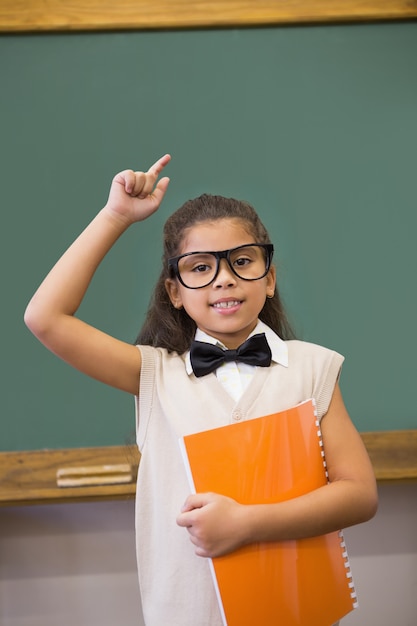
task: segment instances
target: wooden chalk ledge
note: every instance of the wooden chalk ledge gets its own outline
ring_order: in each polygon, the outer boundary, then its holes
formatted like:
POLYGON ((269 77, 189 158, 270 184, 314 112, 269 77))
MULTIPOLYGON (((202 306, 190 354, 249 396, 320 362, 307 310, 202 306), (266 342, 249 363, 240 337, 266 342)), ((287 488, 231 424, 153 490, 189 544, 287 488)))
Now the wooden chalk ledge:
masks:
MULTIPOLYGON (((14 506, 20 504, 32 504, 66 502, 78 502, 121 499, 134 501, 136 490, 136 477, 140 460, 140 455, 136 446, 124 446, 109 447, 11 452, 0 453, 0 506, 14 506)), ((401 431, 387 431, 360 433, 370 456, 378 481, 394 483, 413 481, 417 481, 417 429, 401 431)))

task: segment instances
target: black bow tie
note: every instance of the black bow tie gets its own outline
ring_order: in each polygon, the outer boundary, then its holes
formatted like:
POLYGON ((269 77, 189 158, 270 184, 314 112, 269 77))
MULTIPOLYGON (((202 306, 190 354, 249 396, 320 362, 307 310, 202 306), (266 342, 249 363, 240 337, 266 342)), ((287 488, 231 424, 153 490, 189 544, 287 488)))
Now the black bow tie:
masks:
POLYGON ((193 371, 196 377, 200 377, 210 373, 215 370, 226 361, 240 361, 250 365, 266 367, 270 365, 271 361, 271 351, 264 333, 251 337, 235 350, 225 350, 215 345, 204 342, 197 341, 193 341, 190 351, 190 358, 193 371))

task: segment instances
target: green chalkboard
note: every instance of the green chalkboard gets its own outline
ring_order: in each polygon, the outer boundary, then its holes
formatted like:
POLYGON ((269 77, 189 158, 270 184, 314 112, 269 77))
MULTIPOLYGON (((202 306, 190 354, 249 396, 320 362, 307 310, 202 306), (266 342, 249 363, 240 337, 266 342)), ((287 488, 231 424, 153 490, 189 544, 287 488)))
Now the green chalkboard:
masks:
POLYGON ((16 450, 124 444, 134 430, 133 399, 76 373, 45 350, 24 327, 23 314, 27 302, 48 269, 105 202, 113 173, 128 167, 143 169, 166 151, 174 156, 168 172, 172 183, 161 212, 129 231, 118 243, 98 272, 79 315, 128 342, 135 340, 160 264, 162 223, 184 200, 207 191, 247 199, 256 206, 274 239, 281 289, 300 338, 332 347, 346 356, 341 386, 350 412, 360 431, 417 428, 414 394, 416 342, 417 196, 417 22, 249 29, 36 35, 8 35, 0 38, 0 130, 2 319, 1 330, 1 450, 16 450))

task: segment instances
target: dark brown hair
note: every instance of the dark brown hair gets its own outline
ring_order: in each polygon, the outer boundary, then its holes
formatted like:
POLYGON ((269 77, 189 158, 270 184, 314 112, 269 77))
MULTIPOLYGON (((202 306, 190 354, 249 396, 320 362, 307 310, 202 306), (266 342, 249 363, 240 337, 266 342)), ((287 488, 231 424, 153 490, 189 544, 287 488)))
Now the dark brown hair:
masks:
MULTIPOLYGON (((165 348, 170 352, 176 351, 180 354, 188 350, 195 334, 196 325, 183 308, 177 310, 172 304, 165 287, 166 278, 174 278, 168 267, 168 259, 178 255, 187 230, 203 222, 215 222, 222 219, 238 219, 257 243, 271 243, 268 233, 253 207, 247 202, 221 196, 205 194, 197 198, 188 201, 168 218, 163 229, 163 267, 153 293, 144 324, 136 340, 137 344, 165 348)), ((259 315, 260 319, 270 327, 283 339, 294 339, 294 334, 287 319, 277 287, 274 296, 266 299, 264 306, 259 315)))

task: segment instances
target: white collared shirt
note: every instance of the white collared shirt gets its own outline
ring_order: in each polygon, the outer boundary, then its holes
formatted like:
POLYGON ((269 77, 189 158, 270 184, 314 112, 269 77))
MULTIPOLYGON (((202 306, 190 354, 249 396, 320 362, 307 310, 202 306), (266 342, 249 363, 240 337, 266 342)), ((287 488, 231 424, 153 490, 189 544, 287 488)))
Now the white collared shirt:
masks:
MULTIPOLYGON (((219 381, 232 398, 237 402, 253 377, 257 367, 240 362, 232 361, 223 364, 214 372, 219 381)), ((265 333, 272 355, 272 361, 278 363, 284 367, 288 367, 288 349, 286 344, 275 332, 262 322, 258 321, 257 325, 248 337, 261 333, 265 333)), ((195 340, 213 344, 225 349, 227 348, 219 341, 197 328, 195 336, 195 340)), ((187 374, 192 375, 192 369, 189 352, 187 352, 185 360, 187 374)))

